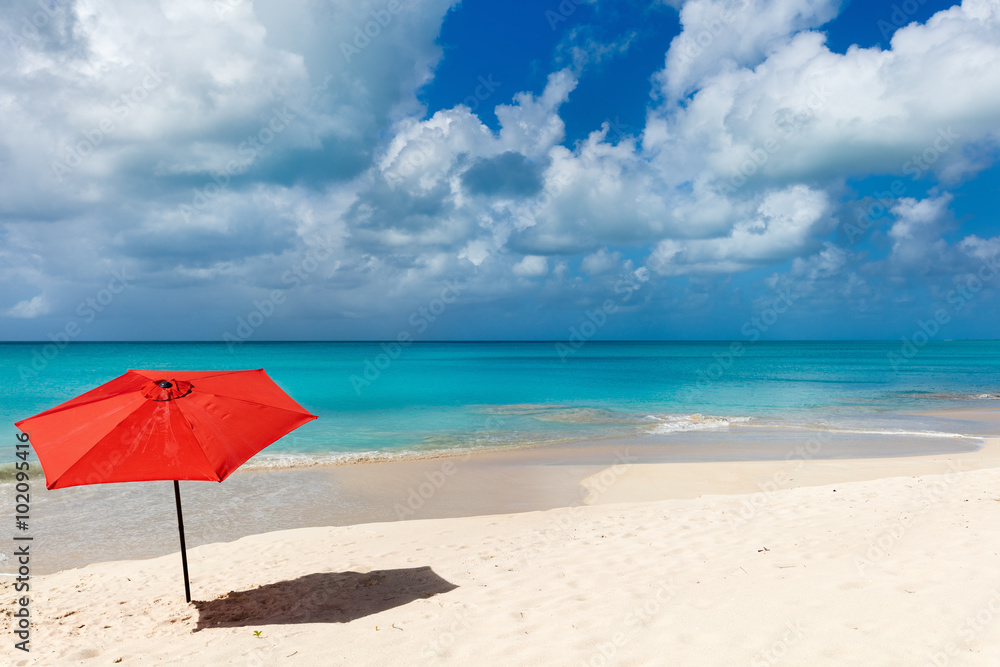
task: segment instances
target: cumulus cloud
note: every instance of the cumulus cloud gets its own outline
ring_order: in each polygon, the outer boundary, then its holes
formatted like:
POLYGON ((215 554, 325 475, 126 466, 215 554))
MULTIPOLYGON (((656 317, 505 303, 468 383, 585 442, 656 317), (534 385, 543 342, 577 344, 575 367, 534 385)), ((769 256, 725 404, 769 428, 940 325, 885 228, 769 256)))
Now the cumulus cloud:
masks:
POLYGON ((793 33, 822 25, 836 16, 843 0, 770 0, 763 2, 748 0, 689 0, 680 7, 680 18, 683 30, 672 42, 667 53, 665 68, 656 76, 668 97, 675 99, 688 93, 707 77, 727 69, 756 65, 771 51, 788 41, 793 33))
MULTIPOLYGON (((12 294, 48 287, 54 292, 51 304, 75 305, 69 291, 101 283, 111 266, 136 268, 138 284, 232 283, 230 294, 240 294, 239 283, 257 283, 258 257, 269 257, 277 276, 323 234, 342 236, 343 188, 357 194, 356 180, 370 166, 374 145, 396 119, 420 109, 414 92, 427 81, 442 52, 434 42, 450 1, 426 0, 401 5, 401 11, 378 17, 377 34, 359 40, 354 28, 365 29, 376 11, 350 2, 179 2, 167 4, 104 1, 91 3, 60 2, 47 9, 44 27, 30 31, 33 9, 12 7, 4 10, 5 67, 0 77, 0 222, 3 226, 3 281, 12 294), (79 241, 72 250, 60 248, 67 232, 79 241), (342 45, 361 45, 347 58, 342 45), (334 216, 316 221, 311 214, 334 216)), ((242 309, 243 297, 232 299, 242 309)))
POLYGON ((948 217, 948 206, 953 198, 947 193, 936 197, 919 200, 912 198, 901 198, 891 211, 897 219, 887 233, 892 242, 890 261, 908 271, 924 272, 941 267, 942 260, 946 260, 949 250, 948 245, 941 237, 946 228, 948 217))
MULTIPOLYGON (((0 306, 9 318, 39 320, 69 311, 119 268, 135 272, 135 292, 155 299, 165 322, 204 300, 207 325, 193 336, 211 337, 270 289, 296 288, 280 317, 311 322, 313 336, 391 334, 399 318, 450 280, 465 281, 462 301, 483 308, 524 298, 571 304, 598 278, 644 263, 655 275, 643 298, 683 275, 702 292, 730 273, 782 270, 780 279, 808 291, 878 302, 877 279, 957 271, 995 249, 996 239, 968 235, 951 245, 941 239, 955 225, 949 192, 994 163, 1000 89, 1000 1, 971 0, 895 31, 889 49, 851 47, 843 55, 829 51, 820 28, 840 10, 840 0, 692 0, 678 5, 683 29, 662 55, 643 127, 624 134, 605 122, 580 141, 567 141, 563 112, 592 65, 629 50, 630 33, 609 41, 578 25, 568 30, 553 64, 541 90, 522 91, 492 77, 479 77, 462 104, 429 112, 417 98, 443 56, 438 31, 454 0, 413 0, 386 14, 377 4, 265 0, 219 4, 189 0, 165 4, 97 0, 59 5, 42 31, 12 50, 0 75, 0 273, 7 291, 0 306), (883 258, 831 242, 851 179, 890 174, 904 186, 890 200, 883 258), (330 257, 305 274, 301 267, 321 247, 330 257), (498 118, 494 130, 482 120, 491 111, 498 118)), ((0 13, 8 31, 17 34, 22 16, 14 6, 0 13)))
POLYGON ((890 50, 851 47, 845 54, 831 53, 821 32, 800 32, 776 47, 755 67, 730 68, 701 80, 690 102, 680 110, 666 103, 650 120, 644 136, 644 149, 660 156, 664 168, 684 174, 699 173, 721 191, 785 182, 878 173, 904 174, 916 180, 932 172, 950 179, 971 175, 984 164, 963 147, 997 143, 997 129, 993 121, 1000 106, 1000 70, 993 65, 1000 60, 1000 11, 993 0, 970 0, 937 14, 925 24, 912 24, 895 32, 890 50))
POLYGON ((14 318, 31 319, 47 314, 51 311, 51 307, 47 302, 44 294, 40 294, 30 299, 18 302, 15 306, 8 310, 7 315, 14 318))
POLYGON ((512 267, 512 272, 517 276, 524 278, 535 278, 545 276, 548 272, 548 263, 546 257, 528 255, 524 257, 512 267))
POLYGON ((586 256, 581 260, 580 270, 592 276, 606 274, 620 267, 622 255, 618 252, 608 252, 607 248, 602 248, 596 252, 586 256))
POLYGON ((777 263, 797 256, 816 244, 815 235, 830 226, 828 198, 825 193, 797 185, 781 191, 771 192, 764 197, 753 216, 736 224, 726 237, 686 241, 670 240, 662 241, 654 250, 650 263, 655 270, 667 276, 688 273, 692 271, 729 272, 745 270, 753 266, 777 263))

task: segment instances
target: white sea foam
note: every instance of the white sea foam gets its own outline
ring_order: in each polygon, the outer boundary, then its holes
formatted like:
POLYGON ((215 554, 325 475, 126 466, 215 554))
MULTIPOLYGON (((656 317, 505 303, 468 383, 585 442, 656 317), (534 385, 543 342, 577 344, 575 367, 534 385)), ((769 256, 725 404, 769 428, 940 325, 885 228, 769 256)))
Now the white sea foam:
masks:
POLYGON ((455 447, 413 450, 383 451, 341 452, 318 454, 307 454, 303 453, 285 454, 262 453, 252 458, 243 465, 240 469, 257 470, 304 468, 323 466, 336 466, 382 462, 429 459, 449 457, 463 457, 473 454, 510 449, 510 446, 498 446, 455 447))
POLYGON ((977 439, 977 436, 958 433, 935 431, 916 431, 896 429, 857 429, 830 427, 823 426, 815 429, 827 432, 864 435, 910 436, 923 437, 950 438, 958 438, 977 439))
POLYGON ((649 415, 647 418, 656 422, 649 432, 657 434, 662 434, 723 428, 748 424, 755 420, 751 417, 738 416, 734 417, 705 415, 697 414, 690 414, 649 415))
POLYGON ((340 465, 371 460, 378 460, 384 455, 376 452, 360 452, 356 453, 327 453, 319 455, 301 454, 259 454, 245 463, 241 468, 248 469, 266 469, 301 468, 325 465, 340 465))
POLYGON ((824 422, 814 423, 784 424, 776 423, 766 425, 770 428, 781 429, 791 429, 853 435, 900 436, 947 438, 981 439, 980 436, 958 433, 928 430, 920 430, 865 428, 853 428, 845 426, 837 426, 824 422))
POLYGON ((976 436, 961 433, 927 430, 914 430, 883 428, 852 428, 848 426, 838 426, 827 423, 791 423, 769 420, 760 421, 752 417, 740 416, 719 416, 696 414, 647 415, 647 420, 655 422, 648 432, 658 434, 663 434, 749 426, 767 429, 788 429, 852 435, 893 436, 960 439, 980 439, 976 436))

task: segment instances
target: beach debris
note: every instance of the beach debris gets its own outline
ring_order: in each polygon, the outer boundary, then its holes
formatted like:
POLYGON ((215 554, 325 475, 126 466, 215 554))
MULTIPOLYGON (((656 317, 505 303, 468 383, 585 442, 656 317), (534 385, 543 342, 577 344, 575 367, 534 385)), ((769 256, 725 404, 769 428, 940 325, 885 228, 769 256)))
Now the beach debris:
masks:
POLYGON ((765 552, 769 552, 770 550, 770 549, 766 547, 762 547, 764 548, 758 549, 758 553, 765 552))

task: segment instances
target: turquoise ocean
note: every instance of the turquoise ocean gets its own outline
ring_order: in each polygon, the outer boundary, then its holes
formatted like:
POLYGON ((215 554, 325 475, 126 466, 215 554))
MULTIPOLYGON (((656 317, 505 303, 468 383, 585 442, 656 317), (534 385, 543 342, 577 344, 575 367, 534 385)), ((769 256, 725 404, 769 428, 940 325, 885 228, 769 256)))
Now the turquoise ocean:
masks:
MULTIPOLYGON (((991 407, 1000 396, 1000 341, 937 341, 914 347, 898 342, 591 342, 578 347, 553 342, 385 343, 245 343, 231 347, 223 343, 73 343, 61 348, 40 343, 0 343, 2 401, 0 419, 15 433, 13 422, 48 409, 130 369, 263 369, 302 405, 320 417, 260 453, 247 465, 281 467, 422 456, 611 438, 679 442, 697 433, 725 433, 728 439, 775 429, 803 429, 862 435, 877 445, 880 436, 943 439, 976 434, 977 426, 910 414, 959 408, 991 407)), ((746 438, 748 448, 758 439, 746 438)))
MULTIPOLYGON (((406 347, 377 343, 246 343, 230 348, 224 343, 150 343, 0 344, 0 419, 9 427, 7 457, 0 459, 0 496, 8 498, 0 519, 13 526, 15 421, 57 405, 130 369, 263 369, 303 406, 320 416, 256 455, 224 483, 182 482, 188 547, 296 527, 399 520, 395 507, 409 499, 427 471, 441 470, 445 462, 426 460, 407 466, 322 465, 493 452, 501 453, 453 460, 461 470, 414 515, 419 518, 536 510, 582 502, 570 470, 601 471, 621 451, 635 462, 878 457, 976 450, 984 437, 1000 429, 980 408, 1000 407, 1000 342, 938 342, 907 350, 902 342, 766 342, 733 344, 722 342, 590 342, 576 349, 564 343, 415 343, 406 347)), ((173 491, 169 482, 83 486, 47 492, 37 467, 32 475, 31 529, 35 538, 34 573, 52 572, 93 562, 150 557, 177 552, 173 491)), ((0 576, 12 576, 10 548, 0 547, 0 576)))

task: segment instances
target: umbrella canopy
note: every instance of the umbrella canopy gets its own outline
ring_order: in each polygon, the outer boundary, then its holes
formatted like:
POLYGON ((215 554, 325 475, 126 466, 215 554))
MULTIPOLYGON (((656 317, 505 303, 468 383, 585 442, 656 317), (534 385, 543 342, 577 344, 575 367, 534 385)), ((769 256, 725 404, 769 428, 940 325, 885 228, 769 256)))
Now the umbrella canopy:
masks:
POLYGON ((42 465, 48 489, 90 484, 158 480, 223 480, 258 451, 315 417, 279 388, 262 369, 242 371, 156 371, 134 370, 49 410, 15 424, 28 435, 42 465))
POLYGON ((187 572, 178 480, 208 480, 221 482, 254 454, 300 425, 317 418, 303 408, 275 384, 262 369, 238 371, 193 371, 133 370, 60 405, 15 424, 28 435, 44 471, 48 489, 91 484, 174 479, 186 588, 187 572))

